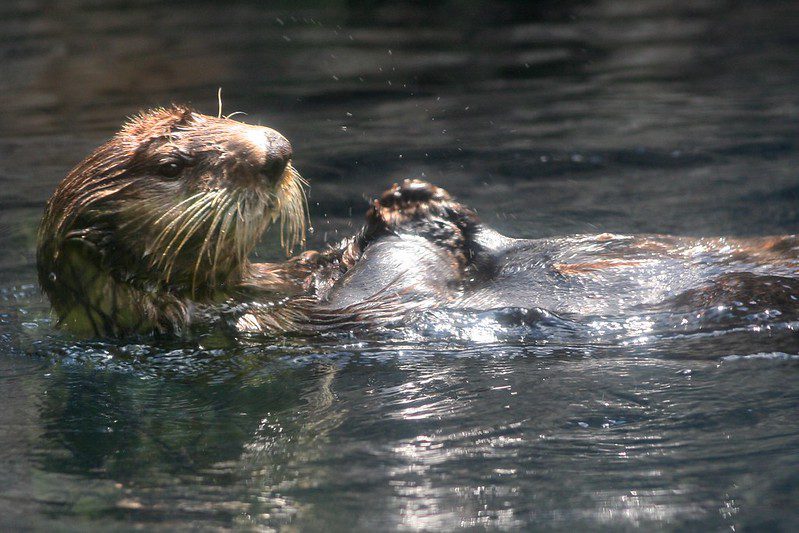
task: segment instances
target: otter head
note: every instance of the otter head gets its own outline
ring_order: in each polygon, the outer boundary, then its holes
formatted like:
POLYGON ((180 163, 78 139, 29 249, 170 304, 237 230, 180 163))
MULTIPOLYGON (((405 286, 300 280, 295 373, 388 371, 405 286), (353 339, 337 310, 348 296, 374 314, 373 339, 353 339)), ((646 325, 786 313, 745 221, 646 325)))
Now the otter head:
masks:
POLYGON ((132 331, 178 329, 187 322, 192 304, 217 300, 239 281, 249 267, 247 258, 264 229, 273 221, 281 219, 282 241, 287 249, 303 239, 306 219, 303 180, 291 165, 292 147, 277 130, 199 114, 183 106, 147 111, 129 121, 112 139, 100 147, 68 174, 49 201, 39 232, 37 258, 40 281, 62 325, 96 334, 116 334, 132 331))

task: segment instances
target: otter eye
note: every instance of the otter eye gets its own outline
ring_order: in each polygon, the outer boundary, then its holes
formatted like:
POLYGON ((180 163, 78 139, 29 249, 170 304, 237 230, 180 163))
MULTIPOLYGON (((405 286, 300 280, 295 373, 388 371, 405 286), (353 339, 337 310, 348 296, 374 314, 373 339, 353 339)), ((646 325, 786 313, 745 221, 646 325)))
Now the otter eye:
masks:
POLYGON ((161 164, 158 169, 159 173, 164 176, 169 178, 173 178, 180 174, 185 165, 182 161, 174 160, 176 161, 171 161, 161 164))

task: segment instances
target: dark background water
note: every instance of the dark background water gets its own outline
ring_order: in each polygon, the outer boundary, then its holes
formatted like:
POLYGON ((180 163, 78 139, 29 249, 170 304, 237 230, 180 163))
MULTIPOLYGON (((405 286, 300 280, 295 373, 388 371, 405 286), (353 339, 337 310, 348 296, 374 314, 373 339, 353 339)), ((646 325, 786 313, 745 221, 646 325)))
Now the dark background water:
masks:
MULTIPOLYGON (((67 171, 139 109, 181 101, 214 115, 217 87, 223 87, 224 112, 246 111, 242 120, 274 126, 294 142, 296 167, 311 181, 312 247, 348 234, 357 227, 368 199, 399 178, 424 175, 476 208, 489 224, 510 235, 528 237, 585 232, 763 235, 798 232, 799 9, 793 1, 760 1, 380 2, 127 2, 6 0, 0 8, 0 456, 0 526, 71 529, 183 528, 418 529, 607 529, 795 529, 799 527, 799 366, 797 324, 788 322, 669 337, 642 334, 611 340, 567 340, 555 334, 511 342, 437 340, 278 339, 236 343, 150 341, 136 344, 78 341, 54 330, 34 283, 34 231, 47 196, 67 171)), ((269 235, 258 256, 279 257, 269 235)))

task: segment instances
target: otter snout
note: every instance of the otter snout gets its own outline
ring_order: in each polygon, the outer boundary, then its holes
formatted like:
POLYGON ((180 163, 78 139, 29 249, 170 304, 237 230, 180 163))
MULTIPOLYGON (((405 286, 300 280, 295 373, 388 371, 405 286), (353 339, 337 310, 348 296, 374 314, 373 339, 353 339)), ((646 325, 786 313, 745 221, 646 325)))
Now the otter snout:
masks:
POLYGON ((291 159, 293 154, 291 145, 287 139, 275 130, 268 129, 265 133, 266 137, 266 141, 265 160, 260 171, 269 181, 273 183, 279 181, 283 175, 287 166, 291 159))

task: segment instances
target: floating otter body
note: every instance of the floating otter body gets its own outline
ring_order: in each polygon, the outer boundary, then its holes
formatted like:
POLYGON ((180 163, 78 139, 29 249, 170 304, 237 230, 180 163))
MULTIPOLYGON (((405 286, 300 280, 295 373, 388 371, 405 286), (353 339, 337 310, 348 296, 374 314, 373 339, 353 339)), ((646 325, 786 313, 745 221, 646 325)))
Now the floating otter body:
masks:
MULTIPOLYGON (((315 299, 313 309, 285 331, 317 331, 326 329, 369 327, 382 324, 404 324, 433 309, 479 314, 502 309, 540 310, 588 322, 611 319, 635 329, 643 319, 654 329, 700 330, 748 324, 777 317, 782 321, 799 320, 799 237, 787 236, 744 239, 679 237, 662 235, 580 235, 542 239, 512 239, 485 226, 471 209, 453 200, 446 191, 419 180, 406 180, 383 193, 368 209, 366 225, 358 235, 321 254, 309 251, 298 260, 311 265, 303 282, 315 299)), ((270 312, 255 312, 238 323, 238 330, 272 331, 270 312)))
POLYGON ((710 317, 732 306, 736 312, 799 315, 799 239, 792 236, 754 239, 703 239, 663 236, 594 235, 532 240, 506 238, 482 224, 473 211, 453 200, 446 191, 421 181, 408 180, 389 189, 368 208, 366 224, 357 235, 321 252, 308 251, 283 263, 249 263, 247 256, 268 224, 280 217, 286 241, 300 241, 305 219, 302 181, 291 165, 291 146, 278 132, 176 107, 142 114, 72 171, 50 200, 39 232, 38 263, 40 281, 62 325, 72 330, 101 336, 154 331, 180 332, 197 323, 222 322, 240 331, 310 333, 394 325, 433 308, 477 312, 503 308, 540 308, 562 315, 635 317, 643 315, 710 317))

